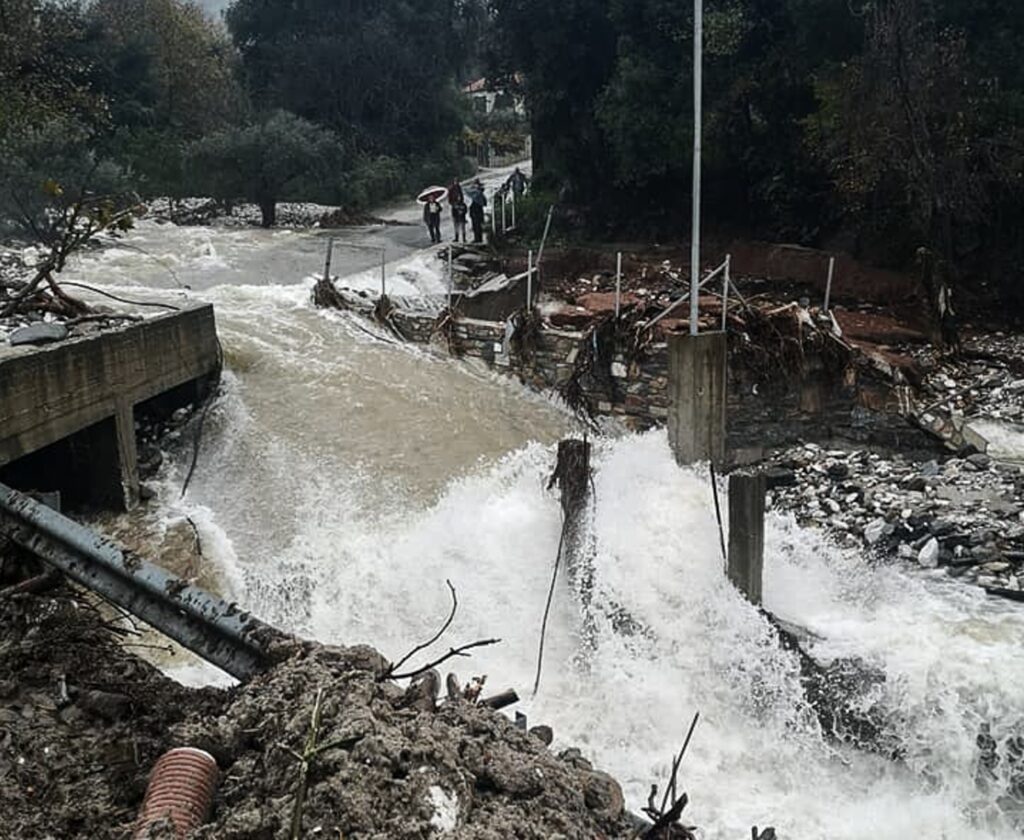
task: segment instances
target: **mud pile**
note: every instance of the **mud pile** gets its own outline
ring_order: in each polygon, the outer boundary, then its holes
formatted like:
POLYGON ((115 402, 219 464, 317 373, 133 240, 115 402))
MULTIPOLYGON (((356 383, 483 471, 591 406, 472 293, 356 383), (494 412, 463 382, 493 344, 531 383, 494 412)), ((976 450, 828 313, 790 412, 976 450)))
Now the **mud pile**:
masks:
POLYGON ((125 631, 119 620, 111 623, 87 600, 63 590, 41 596, 0 598, 0 812, 3 816, 0 836, 28 840, 39 838, 127 838, 146 787, 149 769, 162 752, 173 746, 169 728, 189 714, 212 712, 223 700, 221 692, 185 689, 121 646, 125 631))
POLYGON ((320 696, 316 754, 310 759, 301 821, 303 837, 388 838, 625 838, 633 833, 618 784, 570 749, 557 756, 548 750, 549 730, 522 731, 500 714, 461 697, 436 703, 429 682, 403 687, 383 677, 389 664, 371 647, 331 648, 305 643, 275 669, 233 690, 189 690, 170 680, 122 646, 122 620, 108 621, 79 594, 63 588, 52 594, 0 599, 0 809, 4 816, 3 836, 26 838, 126 838, 130 835, 153 763, 165 750, 182 745, 205 749, 216 758, 222 774, 210 822, 195 836, 223 840, 289 838, 302 776, 300 756, 308 754, 311 721, 320 696))
POLYGON ((322 692, 317 745, 328 745, 309 764, 309 789, 302 820, 303 834, 389 839, 452 836, 463 838, 585 838, 627 836, 619 785, 570 750, 560 758, 550 753, 539 736, 518 730, 507 718, 466 700, 445 701, 434 711, 430 692, 421 684, 405 689, 383 678, 388 663, 371 647, 333 648, 314 646, 240 689, 221 715, 175 727, 174 741, 200 747, 214 755, 226 775, 214 820, 199 836, 227 840, 288 836, 301 769, 298 757, 306 751, 317 694, 322 692))

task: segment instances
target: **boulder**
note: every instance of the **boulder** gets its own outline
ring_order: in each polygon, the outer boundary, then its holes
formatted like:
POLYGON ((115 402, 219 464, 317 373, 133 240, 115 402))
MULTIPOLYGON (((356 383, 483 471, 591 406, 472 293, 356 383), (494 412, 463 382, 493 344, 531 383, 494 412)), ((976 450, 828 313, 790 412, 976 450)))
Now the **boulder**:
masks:
POLYGON ((69 334, 68 328, 63 323, 49 323, 39 322, 14 330, 9 336, 9 342, 10 346, 45 344, 61 341, 67 338, 69 334))

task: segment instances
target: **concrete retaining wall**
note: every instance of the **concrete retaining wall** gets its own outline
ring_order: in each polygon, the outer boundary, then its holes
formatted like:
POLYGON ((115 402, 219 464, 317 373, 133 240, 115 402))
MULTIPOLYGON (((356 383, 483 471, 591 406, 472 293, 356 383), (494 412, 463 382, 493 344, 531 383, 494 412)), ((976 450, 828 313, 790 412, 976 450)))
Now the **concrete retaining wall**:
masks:
POLYGON ((214 374, 220 366, 213 307, 207 303, 115 329, 66 340, 54 345, 37 348, 0 348, 0 467, 76 435, 87 433, 82 442, 105 458, 116 453, 118 487, 112 489, 110 476, 103 477, 97 464, 95 496, 105 501, 120 501, 120 506, 132 506, 138 495, 133 410, 135 405, 178 387, 214 374))

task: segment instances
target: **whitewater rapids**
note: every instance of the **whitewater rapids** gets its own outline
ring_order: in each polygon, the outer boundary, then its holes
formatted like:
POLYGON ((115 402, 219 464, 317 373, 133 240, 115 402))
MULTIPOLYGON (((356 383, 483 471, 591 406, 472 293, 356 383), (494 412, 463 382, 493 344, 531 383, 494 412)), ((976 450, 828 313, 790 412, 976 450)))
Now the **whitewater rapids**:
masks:
MULTIPOLYGON (((345 314, 316 311, 309 301, 310 278, 322 261, 322 234, 183 228, 142 222, 123 244, 78 259, 68 276, 142 301, 212 300, 228 364, 224 390, 208 417, 197 471, 185 499, 177 498, 192 452, 183 438, 156 482, 157 501, 118 523, 160 545, 160 535, 189 515, 199 530, 207 563, 203 580, 272 622, 326 642, 372 644, 394 659, 434 632, 449 606, 446 578, 458 589, 460 609, 448 636, 451 643, 499 635, 503 642, 456 664, 462 678, 487 673, 489 689, 517 688, 531 724, 547 723, 556 730, 556 747, 573 746, 622 781, 630 806, 639 810, 653 781, 662 782, 694 712, 702 714, 680 778, 692 801, 685 814, 705 839, 742 840, 756 823, 798 840, 930 838, 1006 840, 1020 836, 1002 778, 987 789, 976 784, 977 734, 986 721, 999 741, 1024 727, 1024 612, 929 573, 874 567, 779 516, 767 522, 765 607, 819 635, 818 656, 858 656, 886 671, 887 684, 878 697, 900 731, 907 757, 898 763, 830 744, 801 700, 796 660, 776 647, 766 623, 725 581, 707 475, 675 466, 663 432, 600 438, 595 445, 595 586, 647 625, 648 636, 623 637, 599 622, 597 651, 586 673, 577 667, 580 614, 564 580, 556 592, 540 694, 530 700, 540 623, 561 526, 558 497, 546 489, 558 440, 575 429, 561 407, 479 367, 374 339, 345 314)), ((440 263, 411 234, 368 229, 349 232, 352 242, 390 248, 389 273, 406 293, 444 289, 440 263)), ((378 258, 362 255, 342 267, 348 284, 375 287, 378 258)), ((182 678, 214 680, 208 668, 192 665, 170 668, 182 678)))

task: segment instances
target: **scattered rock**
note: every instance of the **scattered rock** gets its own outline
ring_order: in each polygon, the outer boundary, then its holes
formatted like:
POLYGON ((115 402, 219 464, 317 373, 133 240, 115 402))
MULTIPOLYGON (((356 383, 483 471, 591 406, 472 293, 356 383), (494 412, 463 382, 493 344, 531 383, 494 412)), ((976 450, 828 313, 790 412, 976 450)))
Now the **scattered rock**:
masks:
POLYGON ((934 568, 938 566, 939 550, 939 545, 937 540, 932 536, 920 550, 917 558, 920 565, 927 568, 934 568))
POLYGON ((47 323, 39 322, 17 329, 10 333, 8 340, 11 346, 44 344, 58 342, 67 338, 69 334, 67 326, 59 322, 47 323))

